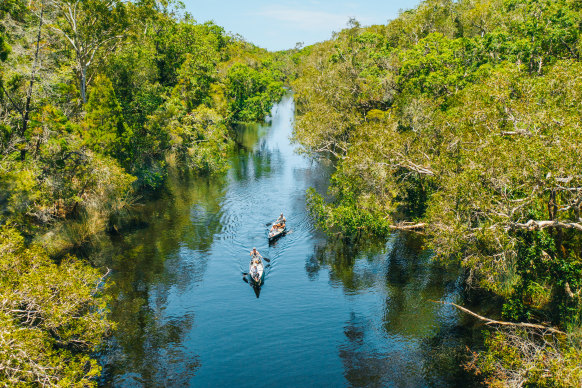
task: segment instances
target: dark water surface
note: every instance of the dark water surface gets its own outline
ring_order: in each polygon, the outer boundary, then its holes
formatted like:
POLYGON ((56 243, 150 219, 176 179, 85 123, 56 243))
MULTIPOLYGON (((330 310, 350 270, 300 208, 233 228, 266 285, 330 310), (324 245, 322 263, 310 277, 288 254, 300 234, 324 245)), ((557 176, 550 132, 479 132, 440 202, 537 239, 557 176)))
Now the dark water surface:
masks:
POLYGON ((421 248, 422 242, 412 235, 396 234, 386 241, 363 241, 354 245, 324 236, 315 229, 306 210, 305 191, 311 186, 324 193, 329 176, 329 169, 298 154, 290 140, 294 115, 293 96, 287 96, 275 107, 269 124, 240 128, 239 141, 242 145, 233 156, 227 177, 190 179, 171 177, 166 193, 160 199, 148 202, 139 210, 147 221, 107 244, 93 258, 114 270, 109 292, 113 297, 112 316, 119 328, 100 360, 104 367, 103 386, 129 387, 186 386, 204 387, 227 386, 245 387, 282 386, 386 386, 409 387, 434 386, 466 386, 471 382, 458 363, 477 331, 451 307, 429 303, 429 299, 455 301, 461 297, 457 271, 446 270, 431 261, 429 253, 421 248), (254 246, 271 261, 260 294, 242 280, 241 272, 248 270, 248 251, 254 246), (284 211, 291 232, 272 246, 267 243, 265 224, 284 211))

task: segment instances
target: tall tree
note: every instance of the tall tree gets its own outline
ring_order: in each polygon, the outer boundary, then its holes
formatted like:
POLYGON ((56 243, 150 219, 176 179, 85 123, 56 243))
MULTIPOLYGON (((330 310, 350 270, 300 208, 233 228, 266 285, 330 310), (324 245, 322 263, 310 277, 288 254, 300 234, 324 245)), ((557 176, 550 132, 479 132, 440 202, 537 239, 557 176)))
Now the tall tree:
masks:
POLYGON ((121 108, 115 94, 111 81, 107 78, 103 76, 98 76, 92 89, 88 103, 86 105, 87 114, 85 119, 86 141, 93 150, 105 155, 115 156, 120 157, 123 150, 123 141, 128 129, 124 121, 121 108))
POLYGON ((123 36, 123 32, 127 24, 125 6, 121 0, 55 0, 54 4, 58 12, 58 20, 52 27, 62 34, 70 44, 75 54, 76 68, 82 102, 87 102, 87 86, 91 81, 93 75, 89 71, 94 64, 98 53, 103 57, 115 51, 116 45, 123 36))
MULTIPOLYGON (((25 138, 29 123, 32 107, 33 91, 40 66, 41 56, 41 42, 43 38, 43 29, 45 21, 46 0, 34 1, 29 2, 27 11, 20 13, 30 18, 30 24, 35 24, 34 40, 30 43, 33 48, 31 53, 32 61, 26 82, 26 86, 21 87, 24 91, 24 96, 18 95, 18 88, 13 89, 17 89, 9 92, 0 81, 0 86, 3 92, 6 96, 12 107, 20 117, 20 122, 18 134, 21 138, 25 138)), ((8 50, 9 48, 0 35, 0 60, 5 61, 7 57, 8 50)), ((21 147, 21 159, 24 159, 26 154, 26 147, 21 147)))

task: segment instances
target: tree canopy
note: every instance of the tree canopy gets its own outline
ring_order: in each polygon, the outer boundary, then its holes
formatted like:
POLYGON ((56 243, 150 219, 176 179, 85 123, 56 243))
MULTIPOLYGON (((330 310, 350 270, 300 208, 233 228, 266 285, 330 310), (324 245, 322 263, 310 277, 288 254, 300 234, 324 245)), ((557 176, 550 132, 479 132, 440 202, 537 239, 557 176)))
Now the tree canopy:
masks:
MULTIPOLYGON (((581 84, 582 16, 580 2, 565 0, 467 0, 455 2, 428 0, 384 26, 362 27, 353 22, 331 40, 300 51, 298 78, 294 83, 298 114, 295 137, 309 155, 331 158, 338 165, 326 200, 313 190, 309 195, 312 212, 323 228, 352 238, 367 232, 384 235, 394 230, 422 230, 437 259, 462 265, 466 270, 466 285, 485 290, 503 299, 502 316, 514 322, 543 322, 569 329, 569 340, 553 345, 574 358, 552 359, 567 370, 582 347, 575 335, 582 320, 582 256, 581 182, 582 138, 581 84), (570 344, 575 344, 575 353, 568 353, 570 344)), ((529 355, 519 353, 517 337, 532 345, 531 337, 502 333, 489 343, 492 352, 479 357, 473 367, 488 373, 491 385, 508 383, 503 373, 521 373, 499 358, 499 346, 515 351, 526 366, 529 355)), ((542 381, 550 385, 580 385, 580 375, 573 372, 542 381)), ((541 376, 520 375, 519 384, 539 384, 541 376)))
POLYGON ((0 385, 94 386, 101 370, 93 356, 114 325, 107 319, 107 301, 102 295, 104 269, 93 268, 90 264, 69 255, 72 250, 90 242, 101 233, 119 230, 119 220, 139 198, 162 187, 170 169, 205 174, 220 174, 228 168, 227 157, 233 145, 233 124, 238 121, 261 121, 283 93, 284 74, 274 68, 272 54, 230 35, 214 23, 199 23, 176 1, 64 0, 11 0, 0 3, 0 264, 1 330, 0 359, 0 385), (254 85, 239 95, 234 73, 242 80, 250 80, 254 85))

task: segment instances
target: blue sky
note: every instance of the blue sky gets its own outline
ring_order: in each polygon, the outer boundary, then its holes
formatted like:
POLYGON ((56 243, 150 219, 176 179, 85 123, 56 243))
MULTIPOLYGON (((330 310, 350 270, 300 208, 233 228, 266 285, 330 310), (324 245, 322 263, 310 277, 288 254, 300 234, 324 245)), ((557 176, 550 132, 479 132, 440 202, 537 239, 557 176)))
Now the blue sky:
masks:
POLYGON ((242 35, 246 40, 270 50, 280 50, 294 47, 297 42, 302 42, 306 45, 329 39, 334 31, 338 31, 345 27, 349 18, 354 17, 363 25, 384 24, 389 20, 397 17, 400 10, 412 9, 419 4, 420 0, 391 0, 386 1, 374 0, 369 1, 315 0, 298 0, 278 1, 252 0, 242 1, 224 0, 220 1, 204 0, 183 0, 186 5, 187 11, 191 13, 197 21, 202 22, 210 20, 223 27, 228 31, 242 35))

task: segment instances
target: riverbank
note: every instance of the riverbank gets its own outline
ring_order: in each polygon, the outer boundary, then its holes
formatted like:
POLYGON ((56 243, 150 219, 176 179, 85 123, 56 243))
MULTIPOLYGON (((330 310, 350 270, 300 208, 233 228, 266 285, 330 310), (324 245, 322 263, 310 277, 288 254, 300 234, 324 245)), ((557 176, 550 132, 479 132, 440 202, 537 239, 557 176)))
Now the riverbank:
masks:
POLYGON ((580 24, 582 20, 579 5, 572 1, 444 2, 428 0, 385 25, 362 27, 355 19, 331 40, 301 50, 298 77, 293 85, 297 97, 298 113, 295 137, 306 153, 338 162, 327 198, 312 191, 309 205, 323 230, 349 238, 369 234, 385 236, 399 229, 416 230, 427 237, 426 242, 440 262, 460 265, 467 271, 465 286, 494 294, 503 306, 496 312, 506 324, 496 324, 487 343, 489 351, 475 353, 471 367, 491 385, 582 385, 582 375, 577 367, 582 357, 580 334, 582 318, 582 259, 580 207, 582 203, 580 167, 581 115, 578 107, 581 102, 580 24), (552 333, 563 333, 557 338, 547 338, 545 328, 552 333))
POLYGON ((108 233, 119 233, 127 219, 141 206, 142 195, 161 189, 171 169, 206 175, 219 174, 228 168, 227 161, 232 145, 232 124, 241 121, 261 121, 283 94, 284 75, 269 66, 273 55, 229 34, 213 23, 198 23, 176 3, 113 1, 101 2, 3 2, 0 6, 0 243, 2 262, 0 323, 3 328, 0 355, 0 382, 10 385, 94 385, 101 368, 93 358, 115 326, 108 316, 109 300, 105 295, 109 269, 70 255, 109 238, 108 233))

